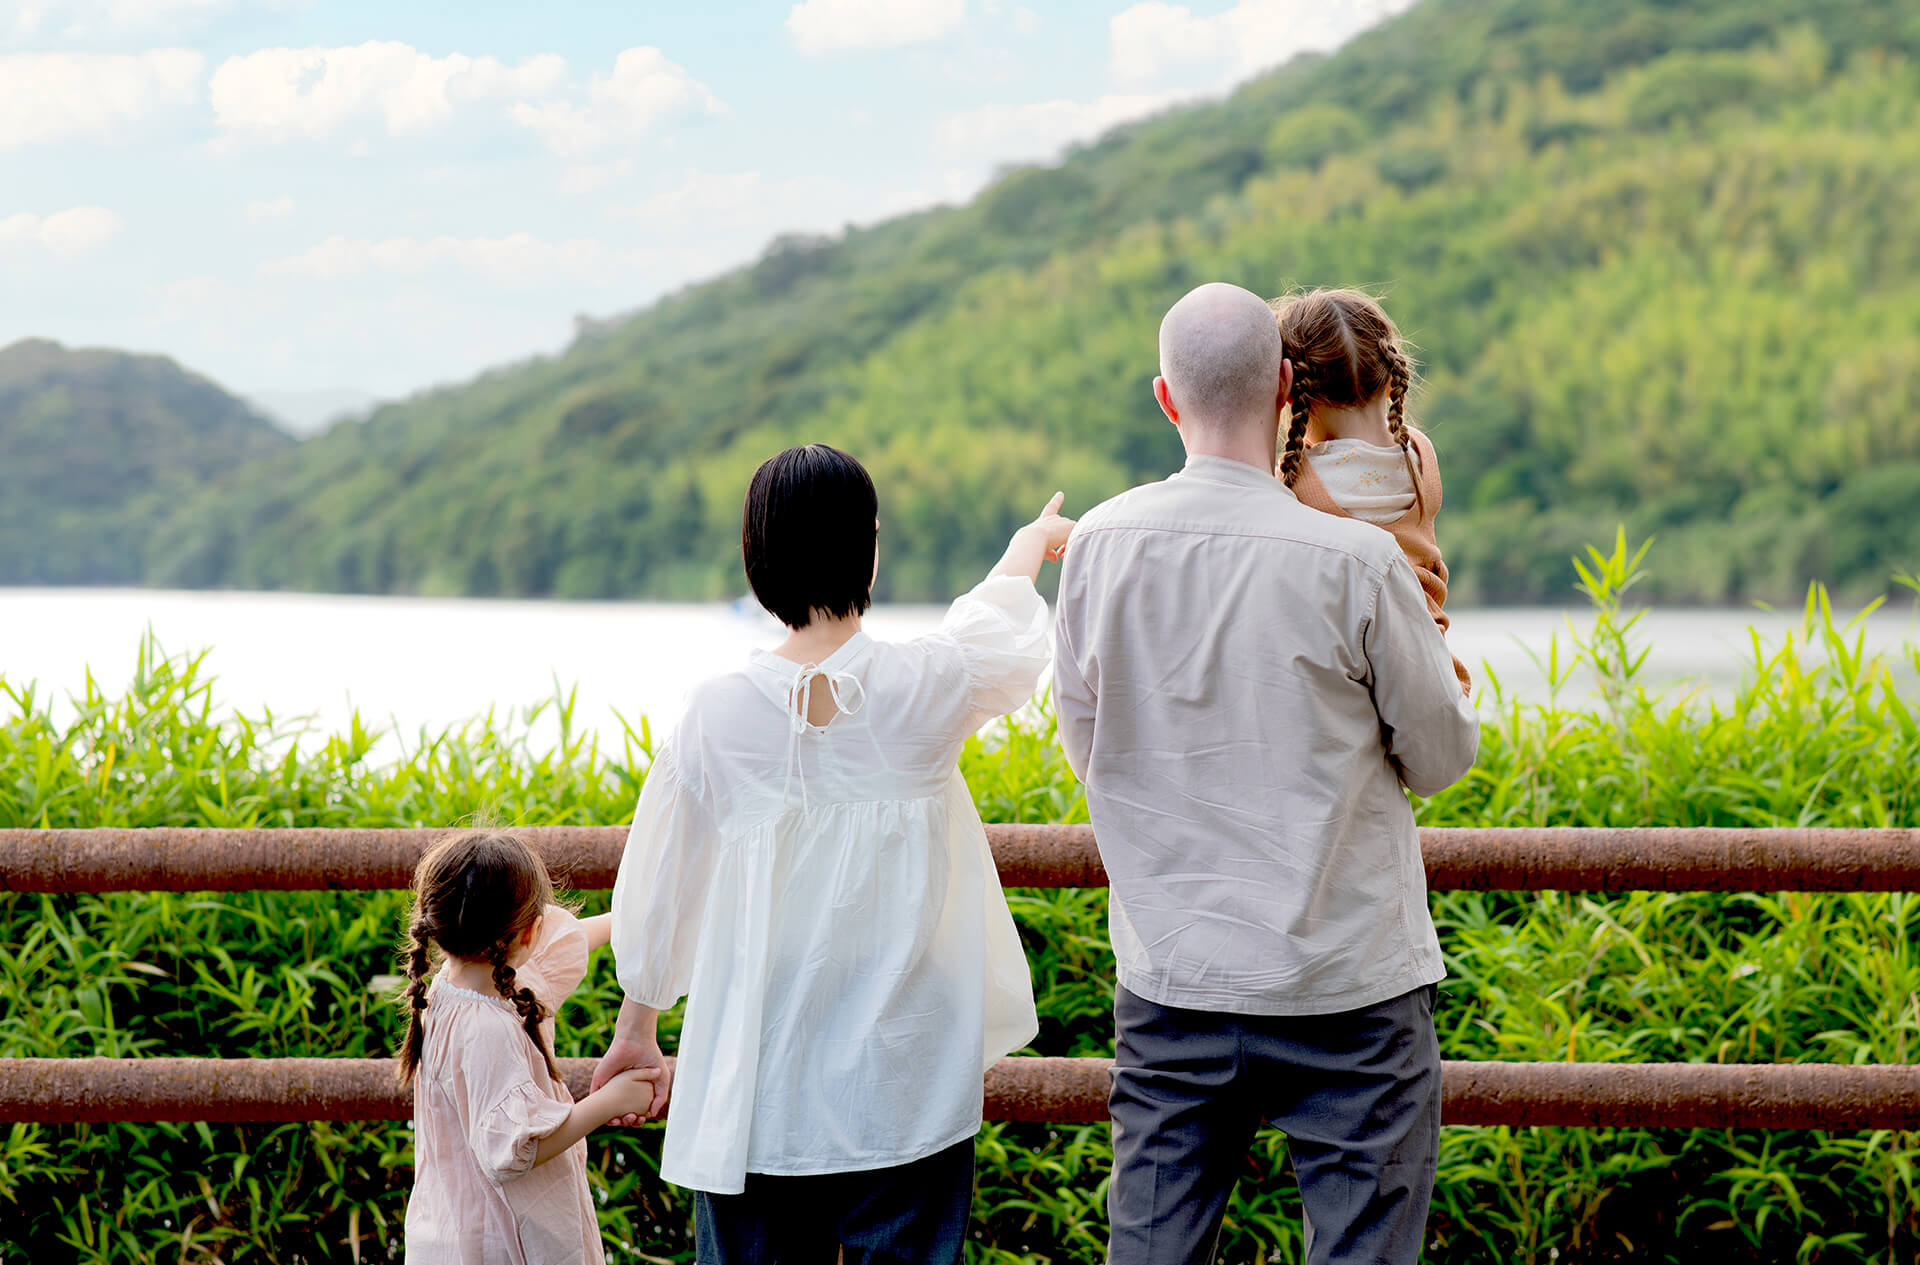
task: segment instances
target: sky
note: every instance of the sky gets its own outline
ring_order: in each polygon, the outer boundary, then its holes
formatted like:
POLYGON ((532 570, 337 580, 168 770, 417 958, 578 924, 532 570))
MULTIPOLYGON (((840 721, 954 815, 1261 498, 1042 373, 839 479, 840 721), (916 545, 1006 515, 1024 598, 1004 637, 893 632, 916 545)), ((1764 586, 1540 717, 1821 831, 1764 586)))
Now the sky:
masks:
POLYGON ((0 346, 27 336, 166 354, 244 395, 353 392, 392 398, 567 345, 576 314, 604 318, 749 260, 782 231, 829 232, 934 204, 965 202, 1005 163, 1051 160, 1069 143, 1178 102, 1213 96, 1303 50, 1330 50, 1411 0, 1221 0, 1188 4, 1027 0, 628 0, 398 4, 368 0, 0 0, 0 346))

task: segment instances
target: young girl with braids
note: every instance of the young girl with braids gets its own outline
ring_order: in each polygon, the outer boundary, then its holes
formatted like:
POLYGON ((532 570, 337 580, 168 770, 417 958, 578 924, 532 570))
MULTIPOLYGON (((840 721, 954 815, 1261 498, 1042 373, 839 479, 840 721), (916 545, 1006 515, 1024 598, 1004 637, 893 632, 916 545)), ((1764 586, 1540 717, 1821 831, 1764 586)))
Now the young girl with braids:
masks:
POLYGON ((400 1080, 414 1090, 416 1179, 405 1222, 406 1260, 437 1265, 538 1265, 542 1262, 601 1263, 604 1259, 585 1171, 585 1134, 617 1117, 649 1111, 658 1069, 623 1074, 576 1104, 553 1059, 553 1011, 585 976, 588 954, 609 941, 608 914, 582 920, 555 904, 545 864, 525 841, 511 833, 481 829, 452 834, 430 847, 416 869, 408 967, 410 1008, 399 1063, 400 1080), (436 946, 444 960, 436 973, 431 966, 436 946))
MULTIPOLYGON (((1373 298, 1354 290, 1319 289, 1272 300, 1286 354, 1293 367, 1289 421, 1285 428, 1276 472, 1303 504, 1326 513, 1376 524, 1394 535, 1423 586, 1429 611, 1443 634, 1450 624, 1444 608, 1448 575, 1433 529, 1442 498, 1437 459, 1429 439, 1405 421, 1405 400, 1413 382, 1414 366, 1392 321, 1373 298)), ((1471 691, 1471 677, 1457 655, 1452 662, 1463 693, 1471 691)))

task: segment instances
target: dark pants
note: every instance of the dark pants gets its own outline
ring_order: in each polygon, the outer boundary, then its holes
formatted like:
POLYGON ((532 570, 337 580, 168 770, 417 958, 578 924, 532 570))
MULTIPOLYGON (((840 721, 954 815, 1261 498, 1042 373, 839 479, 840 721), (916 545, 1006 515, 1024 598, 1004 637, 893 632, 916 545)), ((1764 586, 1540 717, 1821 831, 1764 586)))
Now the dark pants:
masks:
POLYGON ((695 1213, 698 1265, 833 1265, 837 1258, 850 1265, 957 1265, 962 1256, 973 1185, 974 1141, 970 1139, 910 1164, 872 1170, 812 1176, 746 1175, 744 1192, 736 1195, 696 1194, 695 1213))
POLYGON ((1215 1254, 1224 1210, 1259 1124, 1266 1120, 1285 1131, 1304 1206, 1308 1265, 1414 1265, 1420 1254, 1438 1154, 1441 1062, 1433 1022, 1435 988, 1428 986, 1363 1010, 1322 1016, 1243 1016, 1163 1007, 1120 988, 1116 996, 1116 1062, 1110 1099, 1115 1155, 1110 1194, 1110 1265, 1205 1265, 1215 1254))

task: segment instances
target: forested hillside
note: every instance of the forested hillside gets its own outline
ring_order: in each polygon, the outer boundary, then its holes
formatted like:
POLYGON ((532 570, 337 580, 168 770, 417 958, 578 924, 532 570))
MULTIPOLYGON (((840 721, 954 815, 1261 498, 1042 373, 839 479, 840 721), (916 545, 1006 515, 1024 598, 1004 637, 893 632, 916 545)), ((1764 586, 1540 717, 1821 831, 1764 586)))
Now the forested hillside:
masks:
POLYGON ((1299 283, 1372 285, 1420 347, 1427 377, 1413 414, 1436 438, 1448 492, 1441 527, 1461 602, 1562 597, 1569 553, 1619 522, 1662 538, 1653 595, 1698 600, 1785 596, 1816 575, 1847 592, 1880 592, 1891 572, 1920 564, 1920 7, 1894 0, 1637 0, 1428 0, 1331 57, 1297 61, 1211 103, 1122 129, 1051 167, 1016 170, 965 207, 921 213, 831 239, 783 239, 752 265, 584 334, 566 353, 415 398, 300 445, 166 519, 149 542, 146 577, 156 584, 487 594, 712 597, 737 591, 737 507, 749 471, 777 446, 810 438, 842 443, 870 463, 882 490, 884 598, 939 599, 972 582, 1011 525, 1062 486, 1076 509, 1179 464, 1178 442, 1148 397, 1158 315, 1191 284, 1222 277, 1271 293, 1299 283))
POLYGON ((292 448, 294 441, 217 385, 183 370, 170 359, 104 350, 70 350, 54 342, 34 338, 0 349, 0 584, 136 583, 143 579, 148 531, 185 498, 215 487, 236 469, 292 448))

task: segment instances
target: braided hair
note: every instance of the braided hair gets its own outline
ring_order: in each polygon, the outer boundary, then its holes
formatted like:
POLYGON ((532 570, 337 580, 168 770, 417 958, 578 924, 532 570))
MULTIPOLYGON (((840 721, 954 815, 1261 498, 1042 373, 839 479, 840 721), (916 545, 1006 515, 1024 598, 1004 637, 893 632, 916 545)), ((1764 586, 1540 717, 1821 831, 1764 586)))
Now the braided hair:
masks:
POLYGON ((1357 408, 1388 394, 1388 428, 1407 465, 1422 512, 1426 510, 1412 451, 1411 431, 1405 417, 1405 402, 1415 379, 1415 365, 1398 331, 1376 300, 1360 291, 1324 289, 1294 293, 1272 301, 1286 354, 1293 367, 1294 377, 1290 397, 1291 417, 1279 458, 1278 473, 1287 486, 1293 486, 1303 467, 1309 417, 1314 404, 1334 408, 1357 408))
POLYGON ((1410 433, 1405 417, 1405 399, 1411 388, 1414 372, 1412 362, 1395 334, 1379 339, 1379 352, 1387 362, 1389 373, 1389 398, 1388 421, 1389 433, 1399 448, 1415 492, 1416 501, 1423 517, 1426 510, 1417 467, 1414 460, 1410 433))
POLYGON ((560 1074, 541 1028, 547 1012, 531 989, 520 986, 509 960, 514 948, 553 900, 552 882, 538 854, 520 836, 488 828, 453 833, 430 846, 415 869, 413 914, 409 924, 405 966, 408 978, 406 1031, 397 1057, 400 1084, 409 1085, 418 1070, 424 1047, 424 1012, 428 1003, 433 947, 452 957, 490 963, 495 989, 519 1012, 525 1030, 556 1080, 560 1074))
POLYGON ((1311 405, 1315 395, 1314 367, 1306 363, 1296 363, 1293 381, 1289 396, 1289 421, 1282 448, 1279 464, 1279 476, 1288 487, 1294 486, 1300 474, 1305 450, 1305 438, 1310 417, 1311 405))

